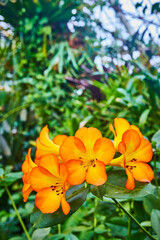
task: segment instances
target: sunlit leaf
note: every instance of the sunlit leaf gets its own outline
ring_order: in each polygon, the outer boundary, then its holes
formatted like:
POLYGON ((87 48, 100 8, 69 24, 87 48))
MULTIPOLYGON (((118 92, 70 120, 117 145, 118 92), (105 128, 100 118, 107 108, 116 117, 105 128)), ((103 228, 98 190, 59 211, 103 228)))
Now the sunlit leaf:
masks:
POLYGON ((125 170, 121 169, 123 170, 114 170, 110 172, 107 174, 108 178, 106 183, 103 185, 98 187, 98 191, 96 186, 91 186, 91 192, 98 197, 102 198, 101 197, 102 195, 106 197, 114 198, 131 199, 132 199, 145 196, 149 194, 152 194, 154 189, 153 185, 150 183, 144 183, 136 181, 135 185, 135 189, 131 190, 128 190, 125 186, 127 179, 126 173, 125 170))

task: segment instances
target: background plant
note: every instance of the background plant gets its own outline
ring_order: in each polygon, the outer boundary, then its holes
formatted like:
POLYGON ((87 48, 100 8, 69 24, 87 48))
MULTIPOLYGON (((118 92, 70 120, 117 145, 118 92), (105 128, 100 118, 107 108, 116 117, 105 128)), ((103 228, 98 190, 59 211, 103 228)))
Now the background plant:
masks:
POLYGON ((140 200, 131 201, 127 199, 122 202, 123 206, 131 212, 152 234, 159 234, 159 227, 156 220, 160 215, 158 186, 160 169, 159 160, 159 136, 160 98, 159 61, 157 61, 159 53, 159 44, 158 34, 154 37, 150 30, 150 25, 154 26, 158 33, 160 27, 158 21, 160 8, 159 2, 153 3, 135 2, 136 16, 126 13, 120 1, 68 1, 26 0, 22 1, 0 1, 1 29, 1 47, 0 51, 1 61, 0 74, 1 78, 0 93, 0 163, 1 169, 0 174, 2 180, 0 194, 1 198, 0 225, 0 239, 20 240, 26 238, 22 234, 22 230, 4 187, 4 180, 7 185, 29 232, 33 239, 39 238, 44 239, 74 239, 98 239, 102 240, 107 238, 114 239, 145 239, 144 235, 127 217, 120 209, 107 199, 103 202, 97 199, 93 202, 91 193, 82 207, 62 224, 61 228, 56 226, 45 230, 34 230, 29 220, 33 207, 33 196, 30 197, 31 201, 26 204, 22 202, 21 166, 28 148, 32 144, 34 149, 35 141, 42 127, 48 123, 52 137, 58 134, 67 134, 72 135, 81 126, 95 126, 107 137, 113 137, 108 130, 108 126, 115 117, 124 117, 131 123, 140 127, 144 135, 153 142, 154 152, 154 160, 151 165, 155 170, 155 178, 156 194, 147 196, 140 200), (104 22, 94 15, 96 7, 108 14, 111 9, 115 12, 116 23, 112 21, 113 31, 106 27, 104 22), (125 24, 125 19, 137 19, 140 15, 144 31, 133 29, 132 23, 129 27, 125 24), (103 42, 110 39, 113 43, 109 45, 103 42), (139 57, 135 59, 134 54, 135 50, 139 53, 139 57), (148 20, 148 11, 154 20, 148 20), (125 60, 127 55, 129 60, 125 60))

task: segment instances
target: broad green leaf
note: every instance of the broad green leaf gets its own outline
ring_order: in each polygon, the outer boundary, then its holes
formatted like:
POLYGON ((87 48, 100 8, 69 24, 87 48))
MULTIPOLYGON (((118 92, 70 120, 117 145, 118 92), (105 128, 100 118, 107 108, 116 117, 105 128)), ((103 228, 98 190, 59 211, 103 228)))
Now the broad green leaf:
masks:
POLYGON ((90 188, 91 193, 96 196, 100 199, 103 200, 103 196, 105 195, 105 184, 100 186, 91 185, 90 188))
POLYGON ((106 225, 105 227, 102 223, 100 226, 99 224, 96 228, 95 226, 94 232, 98 234, 102 234, 106 232, 108 232, 107 228, 106 230, 106 225))
POLYGON ((151 223, 152 227, 158 236, 160 236, 160 210, 153 209, 151 215, 151 223))
POLYGON ((4 172, 3 168, 0 168, 0 177, 3 176, 4 172))
POLYGON ((160 146, 160 130, 159 130, 153 135, 152 139, 153 140, 151 141, 156 143, 156 147, 159 148, 160 146))
POLYGON ((98 189, 94 187, 96 186, 91 186, 91 191, 94 195, 98 197, 102 195, 106 197, 114 198, 127 199, 131 199, 145 196, 153 193, 154 187, 149 183, 143 183, 136 181, 135 182, 135 189, 131 190, 129 190, 125 187, 127 179, 126 173, 125 170, 121 169, 123 170, 114 170, 110 172, 107 174, 108 176, 107 182, 105 184, 98 187, 99 191, 96 190, 98 189))
POLYGON ((143 205, 146 212, 150 215, 153 209, 155 209, 160 210, 160 200, 154 195, 147 195, 149 196, 145 196, 143 200, 143 205))
MULTIPOLYGON (((146 237, 145 233, 142 232, 133 233, 128 240, 135 240, 136 238, 137 240, 143 240, 146 239, 145 237, 146 237)), ((147 239, 148 239, 148 238, 147 239)))
POLYGON ((71 210, 69 214, 68 215, 64 215, 61 208, 54 213, 50 214, 43 214, 39 209, 35 208, 31 216, 30 220, 33 225, 33 227, 38 228, 44 228, 59 224, 65 220, 79 208, 84 202, 85 201, 89 190, 87 190, 89 189, 84 187, 84 184, 80 184, 82 185, 71 187, 66 193, 66 199, 69 204, 70 204, 71 210))
POLYGON ((37 229, 33 232, 31 240, 32 239, 33 240, 38 240, 36 239, 40 240, 43 240, 49 233, 51 229, 50 226, 49 228, 37 229))
POLYGON ((10 173, 6 174, 5 178, 3 180, 7 183, 12 183, 17 180, 22 178, 23 174, 22 172, 13 172, 15 173, 10 173))
POLYGON ((8 239, 10 240, 24 240, 24 237, 16 236, 18 237, 14 237, 8 239))
POLYGON ((78 238, 74 235, 71 233, 67 235, 66 234, 65 240, 78 240, 78 238))

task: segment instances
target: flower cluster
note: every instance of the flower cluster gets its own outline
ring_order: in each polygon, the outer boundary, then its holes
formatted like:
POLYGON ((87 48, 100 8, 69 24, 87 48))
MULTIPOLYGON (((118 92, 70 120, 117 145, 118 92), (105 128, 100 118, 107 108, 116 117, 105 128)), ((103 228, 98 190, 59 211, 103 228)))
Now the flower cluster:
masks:
POLYGON ((104 184, 107 180, 105 165, 118 166, 124 168, 128 177, 126 184, 126 189, 133 190, 135 186, 134 179, 141 182, 150 182, 154 176, 153 171, 147 163, 152 159, 152 147, 149 141, 144 138, 138 127, 130 125, 128 121, 122 118, 114 118, 114 128, 111 123, 108 128, 114 133, 114 142, 102 136, 101 132, 97 129, 92 127, 87 128, 83 127, 76 131, 75 136, 58 135, 52 141, 49 137, 49 131, 47 125, 42 129, 36 143, 37 145, 35 160, 33 162, 30 155, 31 151, 30 148, 22 166, 23 176, 23 194, 24 202, 26 202, 30 193, 34 190, 37 193, 35 199, 35 205, 44 213, 53 213, 61 206, 64 214, 68 214, 70 210, 70 206, 65 198, 65 194, 68 189, 74 185, 79 185, 85 181, 90 184, 98 186, 104 184), (120 156, 118 158, 114 158, 116 152, 118 152, 120 156))

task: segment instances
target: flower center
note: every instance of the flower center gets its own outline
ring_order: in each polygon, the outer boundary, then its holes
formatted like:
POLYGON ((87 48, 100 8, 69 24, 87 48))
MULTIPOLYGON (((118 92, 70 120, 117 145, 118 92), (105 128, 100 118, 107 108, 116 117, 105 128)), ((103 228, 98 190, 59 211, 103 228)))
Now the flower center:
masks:
POLYGON ((50 187, 52 191, 55 191, 57 195, 63 194, 64 190, 63 192, 63 187, 61 183, 60 185, 57 181, 57 183, 54 184, 56 185, 51 185, 50 187))
POLYGON ((85 169, 86 167, 86 172, 88 168, 88 167, 93 166, 91 167, 96 167, 96 161, 99 159, 96 159, 98 158, 89 160, 83 159, 80 157, 78 158, 83 160, 81 161, 80 165, 82 165, 85 169))

